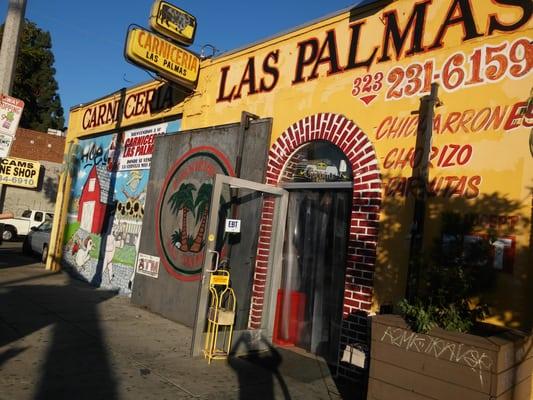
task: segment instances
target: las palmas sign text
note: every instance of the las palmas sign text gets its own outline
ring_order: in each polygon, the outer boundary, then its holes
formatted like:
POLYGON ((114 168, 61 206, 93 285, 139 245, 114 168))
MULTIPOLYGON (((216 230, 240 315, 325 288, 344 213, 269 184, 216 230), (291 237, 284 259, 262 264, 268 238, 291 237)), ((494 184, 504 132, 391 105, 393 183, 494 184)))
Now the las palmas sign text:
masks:
POLYGON ((196 55, 146 30, 139 27, 133 27, 129 30, 126 42, 125 57, 134 64, 139 65, 154 72, 167 79, 187 88, 192 90, 196 87, 199 71, 200 60, 196 55))

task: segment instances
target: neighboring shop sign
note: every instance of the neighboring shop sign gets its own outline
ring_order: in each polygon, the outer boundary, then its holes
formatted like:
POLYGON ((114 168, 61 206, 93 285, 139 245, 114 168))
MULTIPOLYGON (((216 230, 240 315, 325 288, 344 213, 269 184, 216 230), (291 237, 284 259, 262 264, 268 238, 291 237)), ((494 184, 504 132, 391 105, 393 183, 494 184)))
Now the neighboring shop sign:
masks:
POLYGON ((187 46, 193 43, 196 30, 196 18, 190 14, 171 4, 165 1, 158 0, 153 4, 150 19, 150 26, 153 30, 158 32, 187 46))
POLYGON ((140 274, 148 276, 154 278, 158 277, 160 262, 160 258, 155 256, 148 255, 143 253, 139 253, 138 257, 137 262, 136 272, 140 274))
POLYGON ((137 65, 150 70, 173 82, 177 83, 189 89, 195 89, 199 73, 200 60, 198 56, 140 27, 132 27, 129 31, 127 37, 125 51, 125 55, 126 59, 137 65))
POLYGON ((19 124, 24 105, 23 101, 19 99, 5 95, 0 94, 0 157, 8 157, 13 139, 19 124))
POLYGON ((0 133, 12 136, 12 138, 15 134, 20 120, 24 105, 24 103, 22 100, 12 97, 6 95, 0 94, 0 133))
POLYGON ((0 159, 0 183, 15 186, 31 188, 37 187, 40 167, 40 163, 34 161, 9 157, 0 159))
POLYGON ((166 132, 168 124, 162 124, 130 130, 124 133, 123 144, 121 147, 121 151, 118 168, 120 171, 138 169, 149 169, 155 141, 155 137, 166 132))
POLYGON ((12 136, 1 133, 0 134, 0 158, 5 157, 7 157, 10 149, 13 138, 12 136))

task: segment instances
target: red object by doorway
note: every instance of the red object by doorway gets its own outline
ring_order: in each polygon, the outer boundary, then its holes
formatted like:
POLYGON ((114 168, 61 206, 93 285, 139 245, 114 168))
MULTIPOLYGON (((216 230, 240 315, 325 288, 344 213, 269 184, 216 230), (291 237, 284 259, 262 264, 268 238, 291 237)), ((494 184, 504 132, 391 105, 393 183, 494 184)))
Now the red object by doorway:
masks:
POLYGON ((300 341, 301 328, 305 322, 305 309, 306 297, 304 293, 295 291, 290 291, 287 296, 283 289, 279 289, 277 295, 277 301, 274 325, 273 340, 275 344, 284 346, 297 345, 300 341), (288 306, 284 303, 288 301, 288 306), (288 314, 284 316, 284 312, 288 314))

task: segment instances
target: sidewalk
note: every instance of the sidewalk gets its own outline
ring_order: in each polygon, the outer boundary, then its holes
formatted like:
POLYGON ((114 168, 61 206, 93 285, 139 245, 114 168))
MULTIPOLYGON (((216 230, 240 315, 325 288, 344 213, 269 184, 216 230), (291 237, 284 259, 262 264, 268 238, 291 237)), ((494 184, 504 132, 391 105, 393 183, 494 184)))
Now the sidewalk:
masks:
MULTIPOLYGON (((132 305, 127 297, 118 296, 112 291, 95 289, 82 282, 71 279, 66 273, 48 273, 37 260, 20 255, 20 244, 4 243, 0 248, 0 400, 25 399, 282 399, 358 399, 352 394, 339 394, 339 389, 331 377, 326 365, 319 360, 281 349, 276 349, 247 358, 233 358, 228 361, 215 361, 210 365, 202 358, 190 359, 191 333, 190 329, 132 305)), ((347 388, 357 389, 351 384, 347 388)))

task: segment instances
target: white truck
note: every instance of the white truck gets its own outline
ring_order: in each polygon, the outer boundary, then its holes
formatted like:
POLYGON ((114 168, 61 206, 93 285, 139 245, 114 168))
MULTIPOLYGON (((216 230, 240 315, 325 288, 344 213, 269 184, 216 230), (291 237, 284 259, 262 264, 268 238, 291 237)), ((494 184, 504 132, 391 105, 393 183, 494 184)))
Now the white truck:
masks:
POLYGON ((20 216, 12 218, 0 219, 0 224, 4 224, 2 236, 2 239, 7 241, 16 239, 19 236, 28 234, 32 227, 36 227, 46 220, 53 218, 53 213, 41 210, 31 210, 29 209, 22 212, 20 216))

